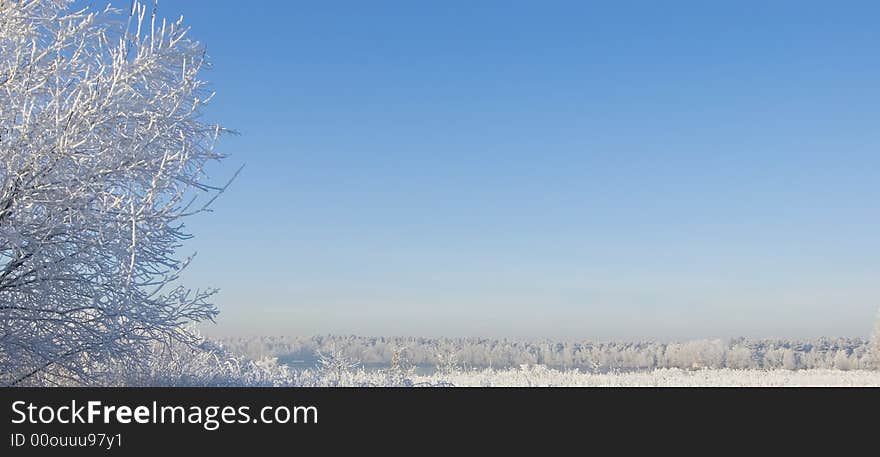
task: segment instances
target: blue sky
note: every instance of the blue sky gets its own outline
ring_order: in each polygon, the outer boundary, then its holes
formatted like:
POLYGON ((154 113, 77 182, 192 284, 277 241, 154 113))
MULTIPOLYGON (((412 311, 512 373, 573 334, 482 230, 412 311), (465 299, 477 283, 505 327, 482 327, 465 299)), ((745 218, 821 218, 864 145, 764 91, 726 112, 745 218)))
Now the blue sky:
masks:
POLYGON ((199 251, 187 284, 221 287, 219 324, 205 329, 207 334, 322 334, 327 333, 623 339, 642 338, 675 339, 736 336, 789 337, 868 335, 880 302, 880 77, 877 2, 741 1, 735 2, 557 1, 334 2, 161 1, 160 15, 185 15, 195 37, 206 44, 215 69, 205 74, 219 94, 206 116, 242 133, 219 144, 232 158, 212 171, 219 183, 245 162, 245 171, 209 214, 189 222, 196 237, 182 252, 199 251))

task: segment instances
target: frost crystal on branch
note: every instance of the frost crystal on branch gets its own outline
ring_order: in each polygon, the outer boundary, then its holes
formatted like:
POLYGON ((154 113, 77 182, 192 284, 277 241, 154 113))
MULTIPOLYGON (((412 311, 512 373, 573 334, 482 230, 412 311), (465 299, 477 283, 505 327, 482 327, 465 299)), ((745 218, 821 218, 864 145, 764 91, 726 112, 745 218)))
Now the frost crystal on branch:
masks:
POLYGON ((192 291, 178 284, 178 275, 187 264, 174 253, 188 237, 181 219, 204 208, 223 189, 205 184, 204 166, 223 157, 213 149, 222 128, 199 121, 200 108, 212 98, 198 75, 207 65, 202 45, 189 39, 181 20, 170 23, 156 17, 155 11, 135 1, 129 12, 112 9, 69 11, 69 0, 0 1, 0 385, 48 383, 91 384, 101 378, 101 368, 122 358, 137 364, 137 354, 156 342, 192 343, 196 337, 186 329, 187 323, 213 319, 217 312, 209 300, 215 291, 192 291), (207 203, 197 201, 205 194, 207 203))

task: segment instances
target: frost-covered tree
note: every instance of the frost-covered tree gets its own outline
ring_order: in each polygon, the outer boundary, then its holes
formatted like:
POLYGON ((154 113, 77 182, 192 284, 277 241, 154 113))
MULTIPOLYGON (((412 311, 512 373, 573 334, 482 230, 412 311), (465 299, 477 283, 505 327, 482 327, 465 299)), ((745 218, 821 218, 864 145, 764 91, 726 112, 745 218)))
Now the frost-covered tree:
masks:
POLYGON ((194 291, 179 285, 178 275, 188 262, 174 253, 188 237, 181 219, 203 209, 223 189, 206 185, 205 165, 223 157, 213 149, 221 128, 199 120, 200 109, 211 97, 198 73, 206 66, 204 47, 189 38, 181 21, 167 22, 136 1, 129 10, 72 10, 70 0, 0 0, 0 384, 13 385, 59 382, 87 383, 99 380, 101 367, 138 362, 138 353, 157 342, 192 343, 196 337, 184 328, 188 322, 212 319, 217 311, 210 301, 214 290, 194 291))
POLYGON ((873 365, 874 369, 880 370, 880 311, 878 311, 875 327, 874 333, 872 337, 871 346, 871 350, 873 361, 873 365))

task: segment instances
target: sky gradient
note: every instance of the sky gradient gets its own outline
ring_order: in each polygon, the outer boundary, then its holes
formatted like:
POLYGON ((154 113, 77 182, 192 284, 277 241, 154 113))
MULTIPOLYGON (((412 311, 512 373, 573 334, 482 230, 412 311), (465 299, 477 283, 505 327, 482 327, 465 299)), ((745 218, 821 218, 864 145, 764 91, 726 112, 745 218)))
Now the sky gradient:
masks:
POLYGON ((327 334, 580 338, 587 339, 678 339, 741 336, 761 337, 868 336, 880 302, 880 82, 878 2, 743 1, 735 2, 560 2, 556 1, 336 2, 162 0, 159 15, 184 15, 194 37, 206 43, 214 68, 205 75, 218 93, 205 117, 242 133, 219 144, 232 158, 211 171, 219 183, 244 162, 247 168, 210 213, 187 224, 197 236, 180 253, 199 252, 185 282, 193 287, 218 286, 219 322, 204 329, 208 335, 327 334))

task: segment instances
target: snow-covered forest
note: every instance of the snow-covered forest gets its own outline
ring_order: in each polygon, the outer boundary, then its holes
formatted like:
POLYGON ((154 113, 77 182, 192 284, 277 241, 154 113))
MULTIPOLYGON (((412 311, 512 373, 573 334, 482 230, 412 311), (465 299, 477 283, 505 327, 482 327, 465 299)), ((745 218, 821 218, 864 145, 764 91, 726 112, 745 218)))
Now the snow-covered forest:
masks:
POLYGON ((355 336, 315 336, 311 337, 274 337, 228 338, 220 341, 232 352, 253 359, 274 358, 294 366, 312 366, 324 355, 330 354, 359 365, 380 367, 391 365, 397 358, 415 366, 434 367, 451 363, 466 369, 499 368, 515 368, 525 365, 540 365, 562 370, 574 368, 591 372, 643 371, 668 368, 689 369, 707 368, 716 369, 823 369, 856 370, 873 368, 873 357, 869 340, 857 338, 823 338, 801 341, 766 339, 701 340, 682 342, 608 342, 450 338, 359 337, 355 336))
POLYGON ((880 370, 873 369, 807 368, 794 370, 782 368, 752 369, 717 368, 692 366, 687 368, 617 369, 604 372, 598 369, 555 368, 540 364, 526 364, 503 368, 487 368, 467 367, 446 355, 439 357, 437 366, 418 367, 406 358, 404 350, 394 350, 389 364, 378 367, 368 367, 335 352, 320 354, 314 364, 304 368, 288 365, 273 357, 251 359, 234 354, 222 345, 206 341, 197 347, 156 344, 145 354, 143 364, 113 363, 99 367, 100 378, 95 377, 92 384, 72 383, 69 379, 44 377, 40 385, 166 386, 247 387, 542 387, 582 386, 586 387, 749 386, 880 386, 880 370))
MULTIPOLYGON (((235 354, 221 345, 205 342, 194 350, 188 347, 155 345, 145 367, 122 364, 107 367, 103 385, 116 386, 210 386, 223 387, 246 386, 279 387, 512 387, 569 386, 600 387, 683 386, 880 386, 880 371, 872 368, 871 356, 864 352, 864 344, 853 352, 860 354, 861 367, 839 366, 790 369, 766 366, 761 368, 702 367, 687 357, 679 360, 684 367, 655 367, 651 369, 634 369, 616 368, 605 371, 600 368, 556 368, 541 364, 522 364, 518 366, 487 368, 469 367, 458 361, 454 353, 446 352, 435 355, 437 363, 434 367, 417 366, 407 358, 405 349, 393 349, 388 364, 370 367, 348 358, 328 344, 329 352, 318 354, 314 364, 304 367, 286 364, 275 357, 252 359, 235 354)), ((847 349, 838 346, 836 350, 816 348, 816 353, 826 352, 841 361, 847 349)), ((692 348, 711 346, 713 342, 685 343, 692 348)), ((612 346, 627 347, 627 343, 603 344, 607 350, 612 346)), ((737 340, 729 346, 742 348, 743 341, 737 340)), ((255 348, 261 339, 251 339, 251 347, 255 348)), ((766 342, 754 346, 767 348, 771 343, 766 342)), ((488 345, 490 340, 473 340, 488 345)), ((680 346, 667 344, 666 349, 680 346)), ((654 343, 655 349, 665 346, 654 343)), ((333 338, 319 338, 326 342, 333 338)))

